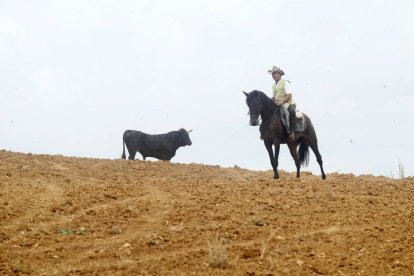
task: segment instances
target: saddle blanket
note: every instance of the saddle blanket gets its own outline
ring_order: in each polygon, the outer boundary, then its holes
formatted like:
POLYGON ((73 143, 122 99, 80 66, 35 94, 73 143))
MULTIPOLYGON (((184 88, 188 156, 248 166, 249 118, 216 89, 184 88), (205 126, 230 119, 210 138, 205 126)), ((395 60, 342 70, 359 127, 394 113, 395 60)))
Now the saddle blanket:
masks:
MULTIPOLYGON (((303 132, 305 129, 305 118, 303 115, 303 113, 297 110, 296 111, 296 117, 293 121, 293 126, 292 128, 294 132, 303 132)), ((281 110, 281 119, 284 126, 286 127, 286 123, 285 116, 284 117, 281 110)))
POLYGON ((304 131, 305 127, 305 122, 304 118, 303 113, 297 110, 296 111, 296 121, 294 127, 294 131, 299 132, 300 132, 304 131))
POLYGON ((301 132, 305 130, 305 121, 303 117, 302 118, 298 119, 300 118, 296 119, 295 125, 294 128, 295 133, 296 132, 301 132))

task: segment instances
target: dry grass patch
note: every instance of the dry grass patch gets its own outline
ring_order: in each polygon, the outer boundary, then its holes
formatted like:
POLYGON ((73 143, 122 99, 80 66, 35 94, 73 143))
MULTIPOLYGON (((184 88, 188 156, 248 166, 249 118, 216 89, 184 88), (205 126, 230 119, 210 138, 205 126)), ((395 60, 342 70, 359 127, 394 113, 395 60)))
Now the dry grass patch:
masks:
POLYGON ((398 166, 398 171, 399 177, 400 179, 404 179, 405 177, 405 172, 404 165, 401 161, 400 159, 398 166))
POLYGON ((219 240, 219 238, 218 232, 216 236, 211 242, 209 241, 208 240, 209 256, 209 263, 211 267, 216 268, 224 268, 228 266, 228 256, 226 247, 220 239, 219 240))
POLYGON ((262 259, 263 259, 269 244, 275 234, 280 228, 277 228, 277 229, 273 231, 271 227, 270 232, 270 234, 267 240, 262 242, 261 250, 260 261, 262 261, 262 259))

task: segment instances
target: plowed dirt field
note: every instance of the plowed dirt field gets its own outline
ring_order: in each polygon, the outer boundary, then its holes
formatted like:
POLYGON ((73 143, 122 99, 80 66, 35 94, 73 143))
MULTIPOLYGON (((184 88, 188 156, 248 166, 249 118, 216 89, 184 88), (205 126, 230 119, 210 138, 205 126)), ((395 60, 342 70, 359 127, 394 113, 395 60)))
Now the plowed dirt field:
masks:
POLYGON ((258 172, 239 168, 226 168, 196 164, 180 164, 158 161, 128 161, 27 154, 0 151, 0 274, 69 275, 320 275, 414 275, 414 178, 397 180, 367 175, 358 177, 348 174, 329 174, 324 182, 317 176, 305 172, 299 181, 293 173, 281 172, 281 180, 273 180, 271 171, 258 172))

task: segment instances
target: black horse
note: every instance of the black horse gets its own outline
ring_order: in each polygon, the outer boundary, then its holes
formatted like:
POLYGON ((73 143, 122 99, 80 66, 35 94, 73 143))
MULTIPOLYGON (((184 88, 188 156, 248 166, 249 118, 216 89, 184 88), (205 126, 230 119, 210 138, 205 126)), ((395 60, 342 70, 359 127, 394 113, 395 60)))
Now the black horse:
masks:
MULTIPOLYGON (((305 125, 304 131, 296 132, 295 130, 295 139, 290 139, 281 119, 279 107, 267 96, 262 92, 255 90, 253 92, 247 93, 243 91, 246 96, 246 102, 249 108, 250 120, 250 125, 255 126, 259 125, 260 116, 262 121, 260 128, 261 137, 264 141, 265 146, 268 152, 274 173, 274 178, 278 180, 279 176, 277 169, 280 144, 287 144, 296 166, 297 170, 296 178, 300 178, 300 165, 307 166, 309 161, 309 146, 313 151, 321 168, 322 179, 326 179, 322 164, 322 159, 318 149, 316 133, 311 121, 307 115, 303 114, 304 125, 305 125), (275 148, 273 153, 272 148, 273 144, 275 148), (296 150, 298 146, 300 150, 296 150)), ((291 124, 293 130, 295 126, 291 124)))

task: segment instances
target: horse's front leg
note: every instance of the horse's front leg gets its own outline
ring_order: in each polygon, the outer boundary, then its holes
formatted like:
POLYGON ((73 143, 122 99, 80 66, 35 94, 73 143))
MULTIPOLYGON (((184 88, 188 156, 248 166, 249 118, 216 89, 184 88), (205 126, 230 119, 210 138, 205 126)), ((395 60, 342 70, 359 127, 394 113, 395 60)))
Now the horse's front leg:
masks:
POLYGON ((279 177, 277 170, 277 163, 275 163, 275 160, 272 148, 272 142, 270 141, 265 140, 264 143, 269 155, 270 160, 274 173, 274 178, 276 179, 280 178, 279 177))

